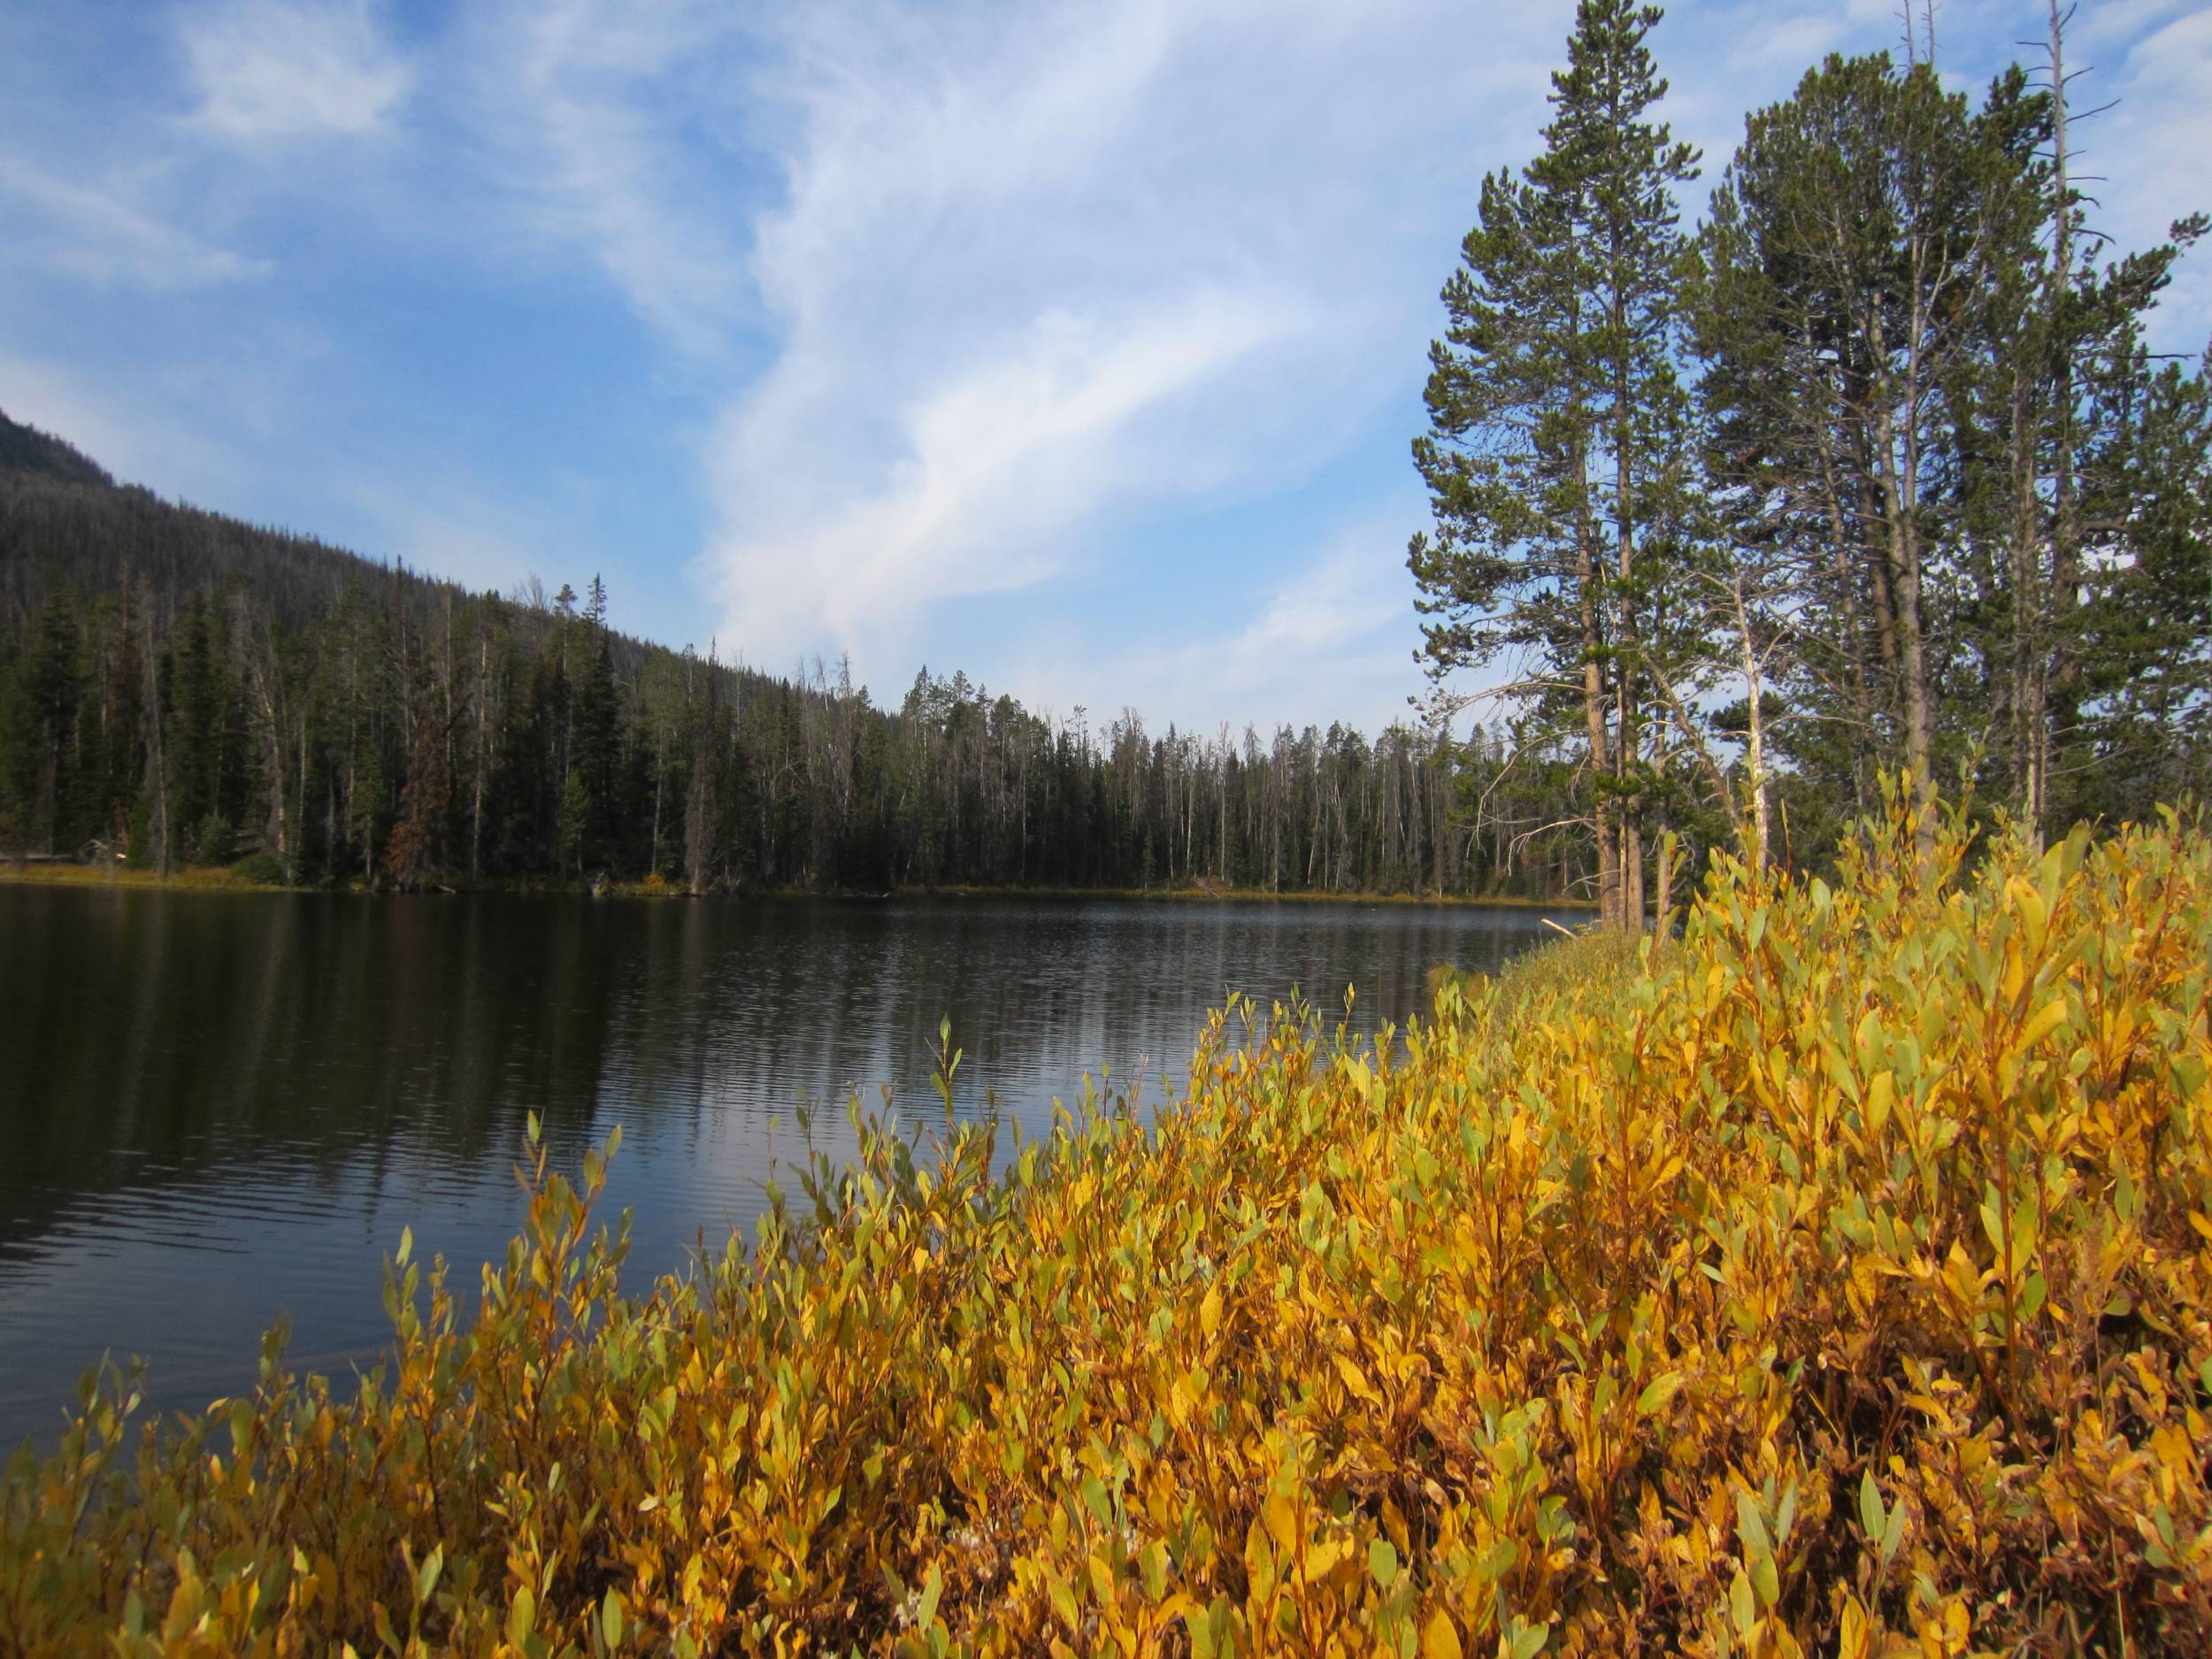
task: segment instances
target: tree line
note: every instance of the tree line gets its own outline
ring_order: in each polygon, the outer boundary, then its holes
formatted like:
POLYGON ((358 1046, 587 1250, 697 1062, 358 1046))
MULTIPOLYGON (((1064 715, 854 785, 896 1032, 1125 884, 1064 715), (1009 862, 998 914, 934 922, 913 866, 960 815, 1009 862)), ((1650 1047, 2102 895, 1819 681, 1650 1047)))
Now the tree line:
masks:
POLYGON ((1665 91, 1649 42, 1662 12, 1628 0, 1583 0, 1535 159, 1483 180, 1478 219, 1442 295, 1448 329, 1432 349, 1428 430, 1413 446, 1434 523, 1410 543, 1435 703, 1448 709, 1491 695, 1510 710, 1510 751, 1552 780, 1525 803, 1587 848, 1606 918, 1632 924, 1666 904, 1669 836, 1817 865, 1893 768, 1923 796, 1956 782, 2037 829, 2133 817, 2205 789, 2212 670, 2212 408, 2204 366, 2152 351, 2147 321, 2179 257, 2207 228, 2201 213, 2177 221, 2162 245, 2123 252, 2097 227, 2085 184, 2064 11, 2052 0, 2032 66, 2009 66, 1974 98, 1947 89, 1936 67, 1932 18, 1906 17, 1901 55, 1830 56, 1782 102, 1753 113, 1699 225, 1684 228, 1679 203, 1701 161, 1654 113, 1665 91))
POLYGON ((611 627, 604 587, 481 594, 120 487, 67 445, 0 418, 0 848, 19 855, 119 856, 156 869, 243 863, 273 880, 411 887, 488 880, 647 879, 695 890, 803 887, 868 892, 951 884, 1112 888, 1192 884, 1286 892, 1563 895, 1587 878, 1567 841, 1477 832, 1460 803, 1508 772, 1502 747, 1396 725, 1371 739, 1345 726, 1152 733, 1133 710, 1094 725, 1083 710, 1056 718, 954 676, 919 674, 895 705, 879 707, 841 664, 777 678, 628 638, 611 627))

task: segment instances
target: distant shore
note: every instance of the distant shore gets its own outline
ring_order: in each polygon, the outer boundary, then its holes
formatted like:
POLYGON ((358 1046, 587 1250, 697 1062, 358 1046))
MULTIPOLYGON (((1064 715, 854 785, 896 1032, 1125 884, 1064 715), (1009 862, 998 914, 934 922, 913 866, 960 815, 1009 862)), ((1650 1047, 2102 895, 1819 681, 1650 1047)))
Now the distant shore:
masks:
POLYGON ((1090 887, 951 885, 897 889, 883 896, 897 898, 938 897, 965 898, 1105 898, 1174 902, 1216 900, 1240 902, 1349 902, 1449 907, 1595 910, 1594 902, 1570 898, 1538 898, 1517 895, 1473 896, 1363 891, 1277 890, 1180 884, 1149 887, 1090 887))
MULTIPOLYGON (((874 901, 938 898, 986 901, 1016 899, 1107 899, 1133 901, 1389 904, 1412 906, 1578 910, 1594 910, 1592 902, 1579 899, 1341 891, 1283 891, 1194 883, 1142 887, 955 885, 902 887, 880 892, 794 887, 718 889, 708 896, 874 901)), ((167 872, 69 862, 0 859, 0 884, 241 893, 389 893, 398 889, 351 883, 331 887, 312 887, 264 881, 229 867, 188 867, 167 872)), ((471 880, 463 878, 428 889, 435 892, 586 895, 590 890, 585 884, 507 879, 471 880)), ((598 891, 602 897, 666 899, 689 896, 682 887, 650 880, 609 881, 598 891)))

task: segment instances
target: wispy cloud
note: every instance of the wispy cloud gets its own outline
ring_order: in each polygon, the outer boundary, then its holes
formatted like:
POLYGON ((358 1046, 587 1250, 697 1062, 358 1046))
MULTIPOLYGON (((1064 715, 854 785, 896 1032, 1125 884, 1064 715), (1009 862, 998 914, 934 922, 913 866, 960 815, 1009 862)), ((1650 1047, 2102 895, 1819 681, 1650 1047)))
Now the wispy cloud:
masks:
POLYGON ((1044 311, 976 349, 994 354, 969 368, 917 386, 902 409, 858 414, 855 426, 896 421, 872 453, 839 455, 833 434, 860 366, 834 353, 839 373, 805 357, 791 358, 739 413, 719 453, 723 488, 741 501, 744 529, 722 545, 713 579, 742 636, 884 647, 906 643, 927 606, 950 599, 1027 588, 1064 566, 1070 535, 1102 510, 1191 480, 1206 453, 1160 442, 1168 425, 1195 439, 1188 419, 1212 383, 1312 321, 1294 298, 1200 289, 1151 309, 1044 311))
POLYGON ((1326 454, 1402 381, 1427 322, 1423 302, 1454 239, 1435 237, 1431 196, 1471 183, 1449 134, 1470 102, 1491 90, 1506 110, 1540 107, 1542 80, 1513 73, 1547 22, 1502 24, 1482 61, 1433 53, 1442 9, 1229 4, 931 12, 818 7, 777 49, 762 95, 780 113, 786 201, 760 222, 753 269, 780 339, 775 365, 739 399, 707 458, 723 521, 705 568, 728 613, 725 634, 895 654, 933 607, 1094 568, 1134 516, 1283 481, 1326 454))
MULTIPOLYGON (((2131 248, 2162 241, 2172 221, 2195 211, 2212 211, 2212 180, 2204 159, 2212 153, 2212 106, 2205 94, 2212 83, 2212 9, 2185 10, 2129 45, 2105 28, 2086 35, 2073 61, 2092 70, 2074 89, 2078 104, 2092 108, 2116 96, 2117 107, 2074 128, 2073 138, 2083 148, 2076 170, 2087 175, 2083 187, 2100 198, 2101 225, 2131 248)), ((2201 244, 2181 265, 2153 321, 2152 340, 2159 349, 2194 355, 2212 343, 2212 251, 2201 244)))
POLYGON ((734 321, 753 311, 743 244, 747 208, 729 189, 726 150, 716 135, 726 105, 741 94, 741 35, 727 8, 695 0, 516 0, 483 8, 465 32, 466 68, 457 88, 465 119, 509 203, 518 204, 529 234, 584 248, 634 311, 684 357, 721 365, 734 321))
POLYGON ((1120 697, 1157 716, 1271 726, 1351 721, 1370 730, 1413 716, 1405 699, 1419 684, 1410 657, 1417 634, 1412 622, 1410 584, 1399 560, 1403 517, 1387 512, 1363 518, 1333 534, 1310 561, 1273 574, 1243 617, 1213 615, 1206 637, 1170 646, 1118 651, 1107 658, 1087 651, 1079 662, 1094 699, 1118 686, 1120 697))
POLYGON ((6 203, 11 234, 0 240, 0 264, 27 265, 66 277, 103 284, 129 284, 159 290, 253 279, 268 273, 267 263, 209 244, 110 192, 54 176, 19 160, 0 156, 0 203, 6 203))
POLYGON ((392 120, 411 88, 411 70, 385 40, 368 0, 219 0, 218 4, 187 12, 180 19, 180 35, 189 78, 197 98, 194 124, 223 139, 249 144, 326 135, 358 137, 377 133, 392 120))

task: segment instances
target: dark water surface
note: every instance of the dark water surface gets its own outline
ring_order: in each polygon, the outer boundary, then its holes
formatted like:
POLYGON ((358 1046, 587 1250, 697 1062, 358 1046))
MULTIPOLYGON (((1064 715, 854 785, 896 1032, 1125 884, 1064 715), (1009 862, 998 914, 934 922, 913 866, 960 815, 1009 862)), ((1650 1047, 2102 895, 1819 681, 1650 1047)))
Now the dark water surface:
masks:
POLYGON ((964 1051, 959 1105, 972 1111, 987 1087, 1031 1133, 1106 1064, 1154 1102, 1179 1079, 1206 1010, 1236 989, 1266 1005, 1300 986, 1332 1011, 1351 982, 1361 1029, 1417 1012, 1425 971, 1439 961, 1486 970, 1545 936, 1535 910, 1374 904, 1025 900, 606 902, 513 896, 360 897, 82 889, 0 885, 0 1447, 52 1440, 74 1379, 105 1351, 148 1357, 155 1403, 194 1407, 250 1382, 257 1336, 282 1310, 293 1321, 292 1363, 339 1374, 373 1361, 386 1335, 378 1261, 411 1225, 419 1255, 444 1251, 471 1288, 477 1263, 501 1255, 521 1215, 512 1170, 533 1110, 566 1169, 618 1122, 625 1135, 608 1198, 635 1211, 630 1285, 682 1265, 702 1232, 713 1243, 758 1215, 770 1163, 799 1151, 793 1107, 826 1104, 818 1144, 848 1147, 841 1105, 856 1087, 872 1105, 887 1083, 909 1119, 935 1116, 931 1051, 945 1014, 964 1051))

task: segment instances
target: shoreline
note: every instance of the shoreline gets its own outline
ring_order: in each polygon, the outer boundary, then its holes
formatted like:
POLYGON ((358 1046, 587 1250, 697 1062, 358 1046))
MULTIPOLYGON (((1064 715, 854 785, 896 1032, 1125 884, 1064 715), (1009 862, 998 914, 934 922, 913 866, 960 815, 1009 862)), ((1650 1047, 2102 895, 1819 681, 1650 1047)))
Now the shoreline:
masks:
MULTIPOLYGON (((1474 896, 1360 891, 1288 891, 1186 885, 1138 887, 951 884, 902 887, 882 892, 788 887, 710 891, 701 898, 801 899, 866 902, 938 899, 997 901, 1022 899, 1140 901, 1152 902, 1221 902, 1236 903, 1377 904, 1417 907, 1595 911, 1594 902, 1571 898, 1536 898, 1520 895, 1474 896)), ((403 890, 388 887, 367 887, 356 883, 321 887, 257 881, 224 867, 192 867, 168 872, 58 862, 30 864, 0 859, 0 885, 249 894, 340 894, 384 897, 403 890)), ((488 894, 532 897, 595 897, 584 884, 498 879, 443 885, 426 890, 452 896, 488 894)), ((595 897, 660 900, 694 897, 685 888, 649 880, 609 882, 595 897)))

